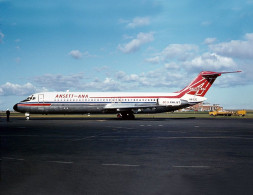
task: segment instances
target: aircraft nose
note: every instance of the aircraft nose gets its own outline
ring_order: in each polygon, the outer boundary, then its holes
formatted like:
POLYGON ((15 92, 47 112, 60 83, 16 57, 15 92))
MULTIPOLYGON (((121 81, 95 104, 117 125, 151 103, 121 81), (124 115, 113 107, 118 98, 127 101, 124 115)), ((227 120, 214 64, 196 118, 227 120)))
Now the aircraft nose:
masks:
POLYGON ((16 103, 13 107, 13 108, 16 112, 17 110, 18 112, 17 105, 16 103))

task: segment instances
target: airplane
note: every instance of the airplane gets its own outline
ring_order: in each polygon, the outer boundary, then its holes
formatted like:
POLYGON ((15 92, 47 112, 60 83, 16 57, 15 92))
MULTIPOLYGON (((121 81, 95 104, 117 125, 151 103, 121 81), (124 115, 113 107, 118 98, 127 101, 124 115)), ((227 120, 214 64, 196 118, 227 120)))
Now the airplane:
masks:
POLYGON ((29 120, 30 114, 97 114, 113 113, 118 115, 117 116, 123 119, 135 119, 134 114, 141 113, 155 113, 170 112, 192 106, 206 100, 205 95, 217 77, 227 73, 236 73, 242 71, 226 72, 222 72, 202 71, 190 84, 181 90, 173 93, 154 93, 122 92, 48 92, 44 92, 33 94, 26 99, 14 105, 13 109, 18 112, 25 113, 26 119, 29 120))

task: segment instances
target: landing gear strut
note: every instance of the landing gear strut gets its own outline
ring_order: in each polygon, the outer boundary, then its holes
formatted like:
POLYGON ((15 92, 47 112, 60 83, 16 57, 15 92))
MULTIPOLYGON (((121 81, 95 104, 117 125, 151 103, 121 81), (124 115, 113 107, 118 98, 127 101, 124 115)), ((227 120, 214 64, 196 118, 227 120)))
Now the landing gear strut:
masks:
POLYGON ((30 118, 30 113, 25 113, 26 120, 29 120, 30 118))
POLYGON ((125 120, 134 120, 135 118, 134 114, 132 113, 134 112, 123 112, 121 113, 120 113, 116 116, 119 118, 121 118, 125 120))

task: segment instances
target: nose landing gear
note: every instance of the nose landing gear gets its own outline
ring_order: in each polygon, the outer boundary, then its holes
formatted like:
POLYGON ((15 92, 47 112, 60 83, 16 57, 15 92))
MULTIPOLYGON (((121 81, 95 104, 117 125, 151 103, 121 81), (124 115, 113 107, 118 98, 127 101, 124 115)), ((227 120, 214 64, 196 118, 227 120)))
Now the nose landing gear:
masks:
POLYGON ((30 118, 30 113, 25 113, 26 120, 29 120, 30 118))

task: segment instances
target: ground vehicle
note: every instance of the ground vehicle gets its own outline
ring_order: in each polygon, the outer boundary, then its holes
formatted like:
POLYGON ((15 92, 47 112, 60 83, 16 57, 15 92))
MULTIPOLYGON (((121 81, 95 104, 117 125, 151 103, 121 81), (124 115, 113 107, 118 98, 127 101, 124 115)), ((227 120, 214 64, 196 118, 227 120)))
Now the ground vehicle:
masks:
POLYGON ((239 116, 245 116, 246 114, 246 110, 239 110, 235 112, 234 115, 239 116))
POLYGON ((231 111, 226 111, 221 109, 217 109, 217 110, 209 112, 209 115, 212 116, 232 116, 233 114, 233 112, 231 111))
POLYGON ((231 115, 240 116, 245 116, 246 114, 246 110, 231 111, 227 111, 220 109, 218 109, 214 111, 210 111, 209 114, 211 116, 233 116, 231 115))

